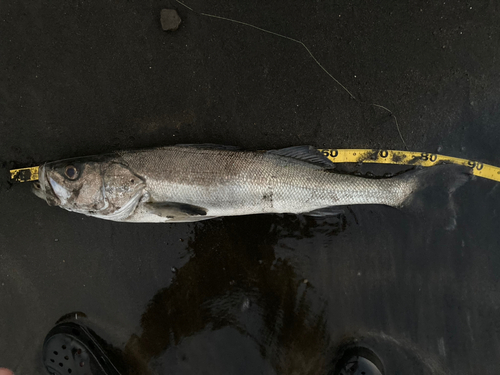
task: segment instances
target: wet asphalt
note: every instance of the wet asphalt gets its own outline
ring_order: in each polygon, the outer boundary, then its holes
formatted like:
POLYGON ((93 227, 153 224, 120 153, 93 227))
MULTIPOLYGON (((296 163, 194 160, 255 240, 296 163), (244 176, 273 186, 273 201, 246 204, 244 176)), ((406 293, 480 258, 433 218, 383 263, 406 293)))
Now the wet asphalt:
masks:
POLYGON ((391 109, 409 150, 433 152, 500 165, 500 4, 494 1, 444 2, 282 1, 188 2, 193 9, 250 23, 304 42, 321 64, 359 100, 354 100, 318 67, 301 44, 242 25, 200 15, 173 1, 147 2, 35 2, 7 0, 0 2, 0 157, 2 177, 0 186, 0 364, 20 374, 43 374, 41 347, 46 334, 61 316, 77 317, 118 349, 133 370, 162 374, 329 374, 345 347, 356 345, 371 348, 381 359, 387 374, 497 374, 500 370, 500 232, 500 190, 495 182, 477 179, 466 184, 454 194, 456 223, 450 223, 450 214, 442 196, 423 196, 418 210, 398 210, 381 206, 345 207, 343 215, 322 219, 290 215, 266 215, 217 219, 199 223, 168 225, 111 223, 50 207, 31 193, 29 184, 9 185, 7 170, 48 161, 118 150, 184 143, 220 143, 252 149, 271 149, 306 143, 318 147, 405 149, 391 115, 371 102, 391 109), (178 30, 164 33, 159 20, 162 8, 176 9, 183 20, 178 30))

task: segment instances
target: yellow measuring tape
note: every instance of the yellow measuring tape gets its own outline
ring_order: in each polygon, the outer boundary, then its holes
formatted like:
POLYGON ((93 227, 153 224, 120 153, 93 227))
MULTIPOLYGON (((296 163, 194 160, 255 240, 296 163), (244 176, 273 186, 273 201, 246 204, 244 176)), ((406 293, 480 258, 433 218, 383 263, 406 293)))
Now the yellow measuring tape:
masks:
POLYGON ((17 169, 10 170, 10 172, 11 180, 17 182, 23 182, 34 181, 38 180, 39 167, 38 166, 34 167, 33 167, 17 169))
MULTIPOLYGON (((443 163, 449 163, 462 165, 470 167, 474 175, 480 177, 500 182, 500 168, 479 162, 431 153, 390 150, 366 149, 320 149, 319 151, 334 163, 369 163, 390 164, 407 165, 411 166, 415 165, 427 167, 443 163)), ((11 170, 11 180, 17 182, 25 182, 38 180, 38 171, 39 167, 31 167, 11 170)))
POLYGON ((467 166, 471 168, 473 175, 484 178, 500 182, 500 168, 479 162, 432 153, 404 151, 390 150, 364 149, 320 149, 319 151, 334 163, 367 163, 390 164, 407 165, 411 166, 415 165, 429 167, 442 163, 455 164, 467 166))

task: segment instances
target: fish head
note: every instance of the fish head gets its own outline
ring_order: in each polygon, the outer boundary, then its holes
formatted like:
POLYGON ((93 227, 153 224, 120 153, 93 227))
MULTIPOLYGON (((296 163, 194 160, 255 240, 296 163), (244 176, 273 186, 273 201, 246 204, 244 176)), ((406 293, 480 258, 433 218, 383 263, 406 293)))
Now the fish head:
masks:
POLYGON ((112 220, 122 220, 131 214, 144 193, 145 183, 142 178, 133 173, 125 164, 113 160, 85 158, 78 158, 48 163, 41 166, 39 170, 39 181, 33 185, 33 192, 52 206, 58 206, 67 210, 84 214, 112 220))

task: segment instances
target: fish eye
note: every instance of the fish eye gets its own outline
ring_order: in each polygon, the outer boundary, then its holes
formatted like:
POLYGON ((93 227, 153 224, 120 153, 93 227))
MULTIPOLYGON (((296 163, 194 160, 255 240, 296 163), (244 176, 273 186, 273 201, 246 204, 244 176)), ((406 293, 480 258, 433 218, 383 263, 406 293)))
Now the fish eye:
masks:
POLYGON ((75 180, 78 176, 78 171, 75 166, 71 165, 70 165, 66 167, 65 172, 66 177, 71 180, 75 180))

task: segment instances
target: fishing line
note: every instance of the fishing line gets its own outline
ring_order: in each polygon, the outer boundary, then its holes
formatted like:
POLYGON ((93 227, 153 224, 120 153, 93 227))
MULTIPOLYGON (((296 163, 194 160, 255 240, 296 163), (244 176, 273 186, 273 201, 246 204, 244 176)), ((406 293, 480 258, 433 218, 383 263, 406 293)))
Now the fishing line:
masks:
POLYGON ((394 119, 397 131, 402 142, 406 150, 409 150, 400 130, 399 124, 397 119, 393 112, 386 107, 378 104, 365 102, 360 100, 349 91, 345 85, 344 85, 329 72, 319 61, 313 54, 309 48, 300 40, 259 27, 245 22, 216 15, 196 11, 179 0, 175 1, 193 12, 200 15, 208 17, 222 20, 250 27, 255 29, 299 44, 305 49, 316 64, 338 85, 353 99, 359 103, 365 104, 382 109, 388 112, 394 119))

